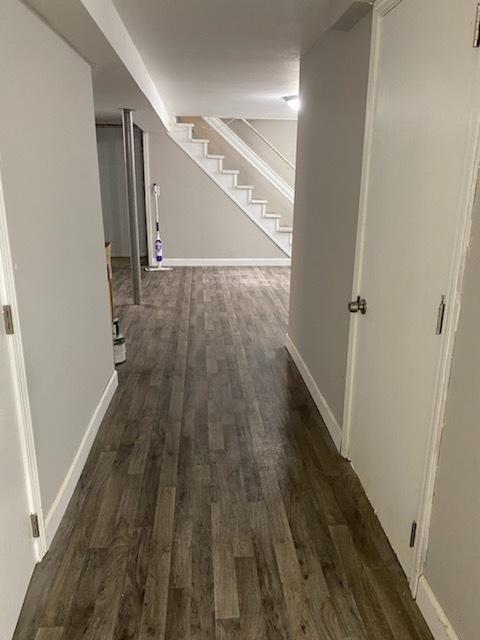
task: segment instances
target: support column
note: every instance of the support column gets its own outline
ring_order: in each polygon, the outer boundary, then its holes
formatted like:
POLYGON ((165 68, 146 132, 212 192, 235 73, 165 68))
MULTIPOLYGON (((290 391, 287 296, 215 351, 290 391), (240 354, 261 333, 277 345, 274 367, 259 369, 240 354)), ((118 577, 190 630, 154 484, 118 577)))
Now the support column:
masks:
POLYGON ((122 121, 124 152, 124 158, 126 182, 126 191, 128 207, 130 236, 130 245, 132 277, 133 301, 134 305, 140 305, 142 296, 141 273, 138 220, 138 211, 136 181, 134 135, 133 120, 132 109, 122 108, 122 121))

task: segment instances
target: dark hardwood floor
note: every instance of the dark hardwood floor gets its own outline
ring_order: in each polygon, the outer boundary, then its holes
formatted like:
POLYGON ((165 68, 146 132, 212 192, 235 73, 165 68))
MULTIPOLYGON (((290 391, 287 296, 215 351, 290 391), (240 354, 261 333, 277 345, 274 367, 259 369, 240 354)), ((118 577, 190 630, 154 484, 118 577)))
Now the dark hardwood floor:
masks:
POLYGON ((116 271, 114 290, 118 313, 128 340, 128 361, 119 367, 120 386, 100 430, 85 469, 51 549, 34 574, 14 640, 148 640, 427 640, 432 638, 409 593, 407 583, 351 467, 336 452, 321 419, 283 345, 286 332, 289 270, 285 268, 178 268, 171 272, 144 274, 144 307, 129 306, 129 270, 116 271))

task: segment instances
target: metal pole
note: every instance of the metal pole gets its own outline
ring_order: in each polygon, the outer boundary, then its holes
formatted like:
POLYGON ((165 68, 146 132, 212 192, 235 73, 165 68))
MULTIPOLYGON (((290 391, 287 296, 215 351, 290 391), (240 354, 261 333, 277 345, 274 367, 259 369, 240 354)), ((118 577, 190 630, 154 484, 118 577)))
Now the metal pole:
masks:
POLYGON ((124 158, 126 182, 126 191, 128 206, 130 237, 130 245, 132 277, 133 299, 134 305, 141 305, 141 271, 139 241, 138 216, 137 193, 136 184, 135 161, 134 134, 132 110, 124 108, 122 110, 122 121, 124 152, 124 158))

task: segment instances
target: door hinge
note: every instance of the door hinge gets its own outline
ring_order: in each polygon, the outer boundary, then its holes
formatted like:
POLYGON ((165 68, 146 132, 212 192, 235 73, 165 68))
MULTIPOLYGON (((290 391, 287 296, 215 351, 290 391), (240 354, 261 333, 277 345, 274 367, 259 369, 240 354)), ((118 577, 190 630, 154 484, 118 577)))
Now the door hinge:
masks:
POLYGON ((438 309, 436 329, 436 335, 441 335, 443 328, 445 309, 446 306, 445 301, 446 296, 442 295, 438 309))
POLYGON ((38 515, 36 514, 31 514, 30 517, 31 526, 33 538, 39 538, 40 536, 40 531, 39 526, 38 515))
POLYGON ((475 24, 474 36, 473 45, 474 48, 479 48, 480 46, 480 1, 477 5, 475 24))
POLYGON ((6 335, 10 335, 14 334, 14 328, 12 310, 10 305, 3 305, 3 312, 5 328, 6 335))
POLYGON ((412 521, 410 536, 410 540, 409 545, 412 549, 415 545, 417 529, 417 523, 415 520, 413 523, 412 521))

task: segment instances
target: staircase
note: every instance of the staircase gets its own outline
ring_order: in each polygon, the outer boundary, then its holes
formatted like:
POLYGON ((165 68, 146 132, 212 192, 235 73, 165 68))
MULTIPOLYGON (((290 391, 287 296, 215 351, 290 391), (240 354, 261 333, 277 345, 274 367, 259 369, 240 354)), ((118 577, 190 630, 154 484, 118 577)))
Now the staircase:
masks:
POLYGON ((194 138, 194 125, 189 123, 176 123, 169 132, 170 136, 182 149, 238 206, 287 256, 291 258, 292 228, 281 225, 281 215, 267 212, 268 201, 253 198, 254 186, 238 184, 239 170, 228 170, 223 168, 224 155, 209 154, 209 140, 194 138))

